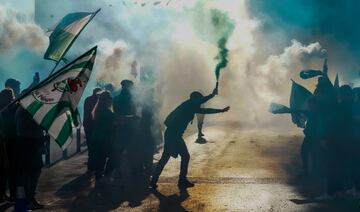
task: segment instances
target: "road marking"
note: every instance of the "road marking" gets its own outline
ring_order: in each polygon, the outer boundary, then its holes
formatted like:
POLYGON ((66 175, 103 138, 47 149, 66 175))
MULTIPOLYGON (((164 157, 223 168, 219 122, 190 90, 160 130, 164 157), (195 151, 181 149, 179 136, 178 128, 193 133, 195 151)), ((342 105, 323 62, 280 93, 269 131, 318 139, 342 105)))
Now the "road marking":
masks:
MULTIPOLYGON (((288 184, 288 183, 293 181, 292 179, 286 178, 252 178, 232 177, 188 177, 188 179, 192 182, 200 184, 202 183, 207 184, 288 184)), ((177 183, 178 178, 176 177, 160 177, 159 181, 160 185, 162 183, 177 183)))

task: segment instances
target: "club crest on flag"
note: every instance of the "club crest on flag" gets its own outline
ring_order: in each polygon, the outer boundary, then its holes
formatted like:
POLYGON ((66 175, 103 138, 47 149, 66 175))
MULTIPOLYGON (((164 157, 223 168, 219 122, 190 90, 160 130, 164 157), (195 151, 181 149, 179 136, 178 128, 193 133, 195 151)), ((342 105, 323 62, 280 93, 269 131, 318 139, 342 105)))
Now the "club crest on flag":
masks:
POLYGON ((77 107, 92 72, 96 54, 96 47, 93 48, 46 79, 36 88, 30 93, 22 98, 20 101, 21 106, 28 111, 35 121, 58 143, 60 147, 64 149, 71 143, 74 130, 79 124, 77 107))
POLYGON ((58 91, 63 93, 68 92, 72 93, 77 91, 78 89, 78 87, 82 87, 82 83, 83 84, 80 78, 78 77, 74 78, 69 78, 65 80, 60 81, 62 82, 57 82, 53 84, 53 88, 54 87, 52 91, 58 91))
POLYGON ((45 89, 41 90, 36 90, 32 93, 35 99, 42 103, 47 104, 57 104, 62 95, 67 92, 71 94, 75 93, 80 89, 78 88, 82 88, 85 83, 78 77, 70 77, 57 82, 52 83, 52 88, 50 91, 45 89))

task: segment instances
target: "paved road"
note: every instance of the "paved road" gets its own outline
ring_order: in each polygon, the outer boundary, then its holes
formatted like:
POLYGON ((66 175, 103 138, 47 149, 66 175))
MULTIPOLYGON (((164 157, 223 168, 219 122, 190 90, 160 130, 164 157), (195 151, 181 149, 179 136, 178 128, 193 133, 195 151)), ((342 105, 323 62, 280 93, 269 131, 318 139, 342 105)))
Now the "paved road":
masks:
POLYGON ((80 155, 67 161, 64 161, 49 169, 45 169, 42 175, 38 197, 40 201, 47 204, 46 211, 203 211, 323 211, 357 211, 359 200, 351 198, 336 200, 318 200, 314 197, 321 195, 324 189, 324 180, 310 181, 300 177, 299 150, 302 138, 300 134, 287 132, 287 134, 280 136, 278 132, 251 130, 242 130, 238 127, 230 126, 226 127, 208 127, 205 132, 208 143, 204 144, 195 144, 195 134, 190 133, 186 138, 191 154, 189 177, 197 185, 185 191, 179 191, 176 185, 180 159, 171 159, 159 181, 158 192, 151 192, 142 186, 141 179, 127 178, 123 180, 116 179, 112 182, 96 187, 92 179, 84 175, 86 154, 80 155))

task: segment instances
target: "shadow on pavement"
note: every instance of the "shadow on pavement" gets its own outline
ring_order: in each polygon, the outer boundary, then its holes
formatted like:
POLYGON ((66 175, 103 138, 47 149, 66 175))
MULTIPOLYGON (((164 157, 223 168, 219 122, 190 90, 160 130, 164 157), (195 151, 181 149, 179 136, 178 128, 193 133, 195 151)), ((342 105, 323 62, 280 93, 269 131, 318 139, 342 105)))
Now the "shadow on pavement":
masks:
POLYGON ((186 212, 187 210, 181 206, 181 203, 186 200, 189 196, 189 195, 186 188, 180 188, 180 195, 175 194, 168 196, 163 195, 163 194, 156 190, 152 190, 152 192, 155 196, 160 201, 159 208, 158 212, 166 212, 170 211, 175 212, 186 212))
MULTIPOLYGON (((121 183, 118 179, 108 183, 102 182, 94 185, 91 175, 85 174, 66 184, 55 193, 61 199, 58 205, 61 205, 61 209, 66 209, 69 211, 107 211, 115 209, 119 207, 126 202, 128 202, 128 207, 136 207, 141 205, 143 200, 150 194, 148 187, 148 183, 144 176, 137 176, 127 177, 125 182, 121 183)), ((53 205, 55 211, 57 205, 56 201, 53 205)))

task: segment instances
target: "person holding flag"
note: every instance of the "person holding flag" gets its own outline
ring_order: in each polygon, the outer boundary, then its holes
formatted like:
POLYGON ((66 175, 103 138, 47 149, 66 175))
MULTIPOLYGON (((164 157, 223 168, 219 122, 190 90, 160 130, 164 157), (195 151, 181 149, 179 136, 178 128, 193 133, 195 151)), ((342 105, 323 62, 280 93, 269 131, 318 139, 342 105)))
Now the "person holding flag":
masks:
MULTIPOLYGON (((43 138, 45 130, 55 140, 63 150, 71 143, 74 132, 79 123, 77 113, 77 106, 92 72, 95 59, 97 46, 93 48, 46 79, 31 89, 25 91, 17 98, 0 111, 2 112, 18 102, 20 107, 16 113, 16 128, 17 134, 20 138, 22 143, 19 156, 22 166, 22 173, 16 177, 19 178, 17 185, 24 189, 28 203, 28 208, 33 209, 38 209, 44 207, 35 200, 35 192, 38 179, 39 178, 42 164, 41 152, 43 148, 43 138)), ((22 199, 24 194, 19 194, 15 204, 16 206, 22 199)))
POLYGON ((25 194, 27 198, 27 207, 31 210, 41 209, 45 206, 38 203, 35 197, 36 189, 43 165, 42 156, 44 148, 44 144, 45 138, 43 129, 33 120, 31 116, 26 110, 21 107, 18 107, 15 117, 17 135, 18 137, 17 145, 18 149, 18 171, 19 169, 18 177, 17 186, 24 186, 25 194))
POLYGON ((33 118, 42 128, 48 132, 50 136, 54 138, 61 148, 64 149, 69 145, 72 139, 73 130, 79 123, 77 112, 77 106, 92 72, 95 59, 97 46, 90 50, 52 75, 50 76, 30 91, 23 94, 20 99, 20 104, 33 118))

